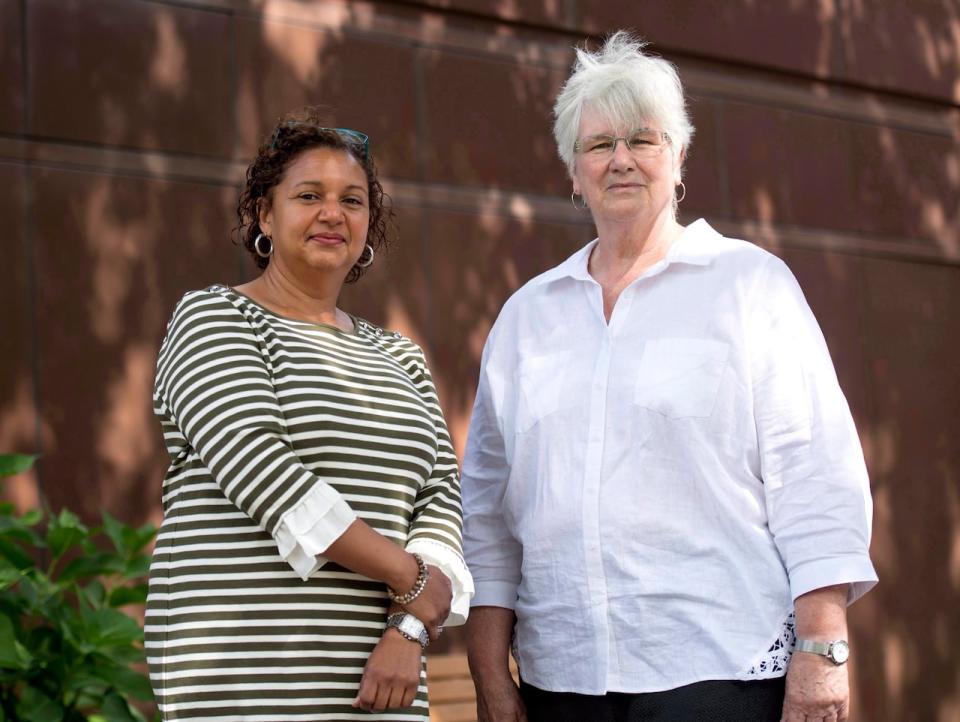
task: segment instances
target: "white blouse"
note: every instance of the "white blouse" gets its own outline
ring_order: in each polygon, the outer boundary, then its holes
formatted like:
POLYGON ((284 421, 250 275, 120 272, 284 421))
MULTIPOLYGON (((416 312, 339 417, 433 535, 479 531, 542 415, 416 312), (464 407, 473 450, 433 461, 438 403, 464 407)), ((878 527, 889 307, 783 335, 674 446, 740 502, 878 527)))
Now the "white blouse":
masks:
POLYGON ((462 476, 466 558, 477 587, 472 606, 492 605, 516 610, 515 654, 524 680, 542 689, 590 694, 660 691, 707 679, 751 679, 783 675, 795 597, 825 586, 849 582, 851 603, 878 580, 868 555, 872 507, 862 449, 822 335, 794 277, 780 259, 751 244, 722 237, 701 219, 687 228, 665 256, 621 293, 608 324, 603 315, 602 290, 586 269, 593 242, 560 265, 530 281, 507 301, 486 343, 462 476))

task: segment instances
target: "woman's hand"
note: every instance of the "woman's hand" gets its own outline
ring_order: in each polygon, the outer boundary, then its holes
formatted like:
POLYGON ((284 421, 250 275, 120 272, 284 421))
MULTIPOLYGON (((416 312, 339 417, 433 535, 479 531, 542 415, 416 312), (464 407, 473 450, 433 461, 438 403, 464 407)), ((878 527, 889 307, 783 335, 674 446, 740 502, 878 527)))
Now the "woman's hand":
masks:
POLYGON ((428 582, 416 599, 405 606, 406 611, 419 619, 425 626, 431 640, 435 641, 439 636, 443 624, 449 615, 452 598, 452 586, 448 577, 437 567, 433 565, 427 565, 430 574, 428 582))
POLYGON ((786 679, 786 692, 781 722, 844 722, 848 719, 849 709, 849 694, 848 673, 845 665, 836 666, 826 658, 819 655, 795 652, 792 656, 788 667, 786 679))
POLYGON ((365 666, 357 696, 351 706, 370 712, 382 712, 387 709, 407 707, 413 703, 419 685, 421 666, 421 647, 417 642, 406 639, 395 628, 387 628, 371 654, 365 666))

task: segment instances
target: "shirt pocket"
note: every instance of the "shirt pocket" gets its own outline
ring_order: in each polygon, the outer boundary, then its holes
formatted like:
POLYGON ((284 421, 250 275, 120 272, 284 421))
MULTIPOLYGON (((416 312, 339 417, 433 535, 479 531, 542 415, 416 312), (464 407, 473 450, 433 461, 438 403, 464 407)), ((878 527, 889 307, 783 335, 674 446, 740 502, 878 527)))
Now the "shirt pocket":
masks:
POLYGON ((521 358, 516 372, 518 400, 516 431, 522 433, 531 429, 541 420, 557 411, 562 405, 564 381, 569 371, 568 362, 571 354, 568 350, 521 358))
POLYGON ((680 338, 661 338, 647 341, 639 365, 634 391, 634 403, 670 418, 705 418, 711 415, 726 363, 729 349, 728 344, 716 341, 680 338))

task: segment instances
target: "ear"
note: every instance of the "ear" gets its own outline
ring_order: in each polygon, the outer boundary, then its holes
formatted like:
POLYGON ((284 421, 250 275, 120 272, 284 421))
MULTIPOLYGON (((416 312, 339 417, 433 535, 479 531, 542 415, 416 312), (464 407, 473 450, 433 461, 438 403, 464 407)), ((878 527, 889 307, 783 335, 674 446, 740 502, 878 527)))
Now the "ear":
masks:
POLYGON ((257 204, 258 214, 258 223, 262 231, 267 235, 272 237, 272 204, 269 196, 264 196, 259 199, 257 204))

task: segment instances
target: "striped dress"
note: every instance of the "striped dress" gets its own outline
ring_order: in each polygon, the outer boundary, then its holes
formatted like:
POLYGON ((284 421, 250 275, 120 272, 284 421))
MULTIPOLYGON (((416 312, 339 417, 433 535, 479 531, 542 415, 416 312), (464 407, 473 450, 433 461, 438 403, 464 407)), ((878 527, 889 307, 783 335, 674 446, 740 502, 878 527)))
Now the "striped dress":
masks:
POLYGON ((383 632, 389 602, 385 586, 318 556, 358 516, 383 535, 445 569, 456 588, 471 584, 461 557, 461 512, 457 466, 433 384, 421 350, 410 340, 356 318, 354 332, 280 317, 228 287, 216 286, 186 294, 176 308, 159 355, 154 401, 172 462, 163 484, 164 519, 152 561, 145 627, 150 676, 164 720, 428 720, 425 664, 413 706, 376 715, 352 707, 367 658, 383 632))

